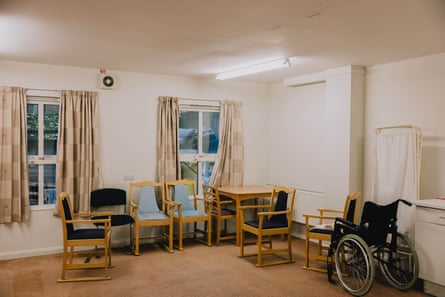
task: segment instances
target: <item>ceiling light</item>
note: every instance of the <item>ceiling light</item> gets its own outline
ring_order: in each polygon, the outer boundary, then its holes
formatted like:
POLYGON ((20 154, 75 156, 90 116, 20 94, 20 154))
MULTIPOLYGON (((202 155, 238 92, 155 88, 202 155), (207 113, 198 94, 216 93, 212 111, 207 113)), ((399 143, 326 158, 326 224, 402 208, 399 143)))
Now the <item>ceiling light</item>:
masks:
POLYGON ((267 62, 251 65, 244 67, 224 72, 217 74, 216 79, 223 80, 241 76, 248 75, 261 72, 277 69, 290 66, 290 61, 288 57, 274 60, 267 62))

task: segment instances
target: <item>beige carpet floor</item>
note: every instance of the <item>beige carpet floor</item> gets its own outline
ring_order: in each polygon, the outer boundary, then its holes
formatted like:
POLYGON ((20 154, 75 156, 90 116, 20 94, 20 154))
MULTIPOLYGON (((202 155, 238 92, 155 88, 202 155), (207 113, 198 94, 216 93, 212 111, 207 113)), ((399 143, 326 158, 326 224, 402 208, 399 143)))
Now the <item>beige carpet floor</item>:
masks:
MULTIPOLYGON (((253 296, 281 297, 292 296, 350 296, 343 288, 340 283, 334 284, 329 283, 325 274, 302 269, 303 261, 304 241, 300 239, 293 239, 293 250, 295 263, 259 268, 255 267, 256 258, 238 258, 239 248, 227 241, 218 247, 209 247, 193 241, 187 241, 184 246, 184 251, 170 254, 157 245, 149 244, 141 246, 141 256, 128 255, 122 248, 113 250, 112 262, 114 266, 110 272, 112 279, 108 281, 65 283, 57 283, 61 267, 61 254, 0 261, 0 297, 30 297, 34 296, 61 297, 126 297, 187 296, 196 297, 207 296, 211 297, 238 296, 248 297, 253 296)), ((427 296, 418 289, 412 289, 402 292, 391 287, 382 277, 378 275, 371 290, 367 296, 380 297, 402 296, 409 297, 427 296)), ((248 246, 250 250, 256 246, 248 246)))

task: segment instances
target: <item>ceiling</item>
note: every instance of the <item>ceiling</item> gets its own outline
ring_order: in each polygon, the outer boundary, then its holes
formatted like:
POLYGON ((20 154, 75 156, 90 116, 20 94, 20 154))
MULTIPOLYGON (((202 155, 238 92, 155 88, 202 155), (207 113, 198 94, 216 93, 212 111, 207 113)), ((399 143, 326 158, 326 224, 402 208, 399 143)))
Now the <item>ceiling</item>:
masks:
POLYGON ((416 57, 445 52, 445 0, 176 0, 129 0, 123 1, 107 0, 0 0, 0 60, 15 61, 93 68, 104 68, 111 72, 115 70, 213 79, 216 73, 249 64, 261 62, 280 57, 290 57, 292 67, 239 78, 236 80, 269 83, 281 81, 285 78, 318 72, 346 65, 376 65, 416 57))

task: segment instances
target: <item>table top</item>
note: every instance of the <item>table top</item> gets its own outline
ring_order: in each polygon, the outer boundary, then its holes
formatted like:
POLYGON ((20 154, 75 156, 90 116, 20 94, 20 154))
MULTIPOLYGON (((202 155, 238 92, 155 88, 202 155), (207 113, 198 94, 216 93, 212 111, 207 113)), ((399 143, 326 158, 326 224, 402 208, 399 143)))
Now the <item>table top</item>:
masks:
POLYGON ((243 195, 262 194, 271 194, 273 189, 274 188, 269 186, 255 185, 245 185, 243 186, 223 186, 218 188, 218 189, 220 193, 238 195, 243 195))

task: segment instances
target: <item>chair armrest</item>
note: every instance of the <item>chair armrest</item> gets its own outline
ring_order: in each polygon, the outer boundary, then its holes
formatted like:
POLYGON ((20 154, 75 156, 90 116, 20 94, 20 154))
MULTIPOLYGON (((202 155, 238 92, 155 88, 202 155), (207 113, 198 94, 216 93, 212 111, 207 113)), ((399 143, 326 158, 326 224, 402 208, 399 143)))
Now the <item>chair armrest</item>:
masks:
POLYGON ((343 210, 338 210, 330 209, 318 208, 320 209, 316 209, 319 211, 320 215, 324 215, 324 213, 332 213, 343 214, 343 210))
POLYGON ((289 210, 284 210, 280 211, 274 211, 262 212, 258 212, 257 216, 264 216, 268 215, 273 216, 271 215, 287 214, 291 211, 289 210))
POLYGON ((223 205, 230 204, 234 204, 235 201, 233 200, 229 201, 231 200, 223 200, 225 201, 220 201, 220 204, 223 205))
POLYGON ((104 224, 108 225, 111 224, 111 219, 109 218, 105 219, 80 219, 70 220, 66 220, 66 223, 81 224, 98 224, 96 223, 104 224))
POLYGON ((267 205, 243 205, 245 206, 240 206, 239 210, 240 208, 240 210, 247 209, 251 209, 264 208, 268 208, 271 206, 267 205))
POLYGON ((75 217, 84 217, 101 216, 111 216, 112 214, 112 212, 106 211, 100 211, 102 212, 98 212, 80 213, 73 213, 72 215, 73 219, 75 217))
POLYGON ((323 224, 323 221, 326 220, 333 221, 339 217, 331 216, 314 215, 308 214, 303 214, 303 215, 305 218, 305 223, 306 227, 309 227, 311 224, 310 225, 310 220, 313 219, 317 219, 319 220, 317 224, 313 224, 312 225, 323 224))

